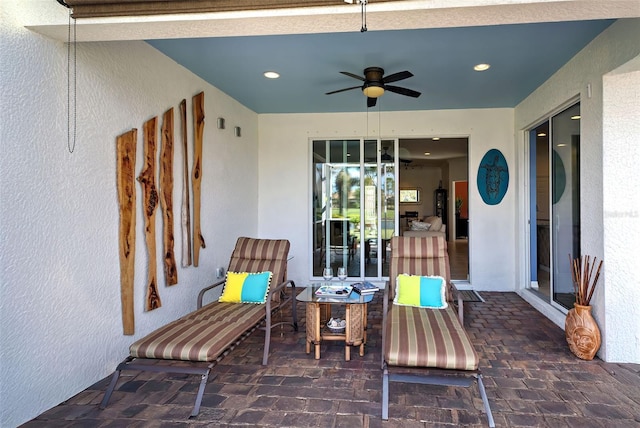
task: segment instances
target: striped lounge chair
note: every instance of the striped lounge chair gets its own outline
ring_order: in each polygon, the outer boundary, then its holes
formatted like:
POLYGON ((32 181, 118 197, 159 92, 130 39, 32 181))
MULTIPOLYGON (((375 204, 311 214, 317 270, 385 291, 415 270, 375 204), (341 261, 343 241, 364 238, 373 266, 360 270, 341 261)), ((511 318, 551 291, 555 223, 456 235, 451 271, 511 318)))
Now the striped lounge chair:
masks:
POLYGON ((273 324, 271 320, 272 313, 286 304, 292 302, 292 320, 291 324, 297 332, 297 318, 295 302, 292 298, 295 294, 295 284, 291 281, 287 281, 287 260, 290 244, 287 240, 256 239, 241 237, 237 242, 229 263, 228 272, 260 272, 269 271, 273 273, 266 304, 213 302, 203 306, 203 298, 206 293, 224 285, 223 280, 200 291, 197 303, 197 310, 154 331, 130 345, 130 355, 118 366, 102 401, 101 408, 105 408, 116 385, 122 370, 136 370, 201 375, 201 380, 191 417, 197 417, 210 370, 220 359, 242 339, 257 328, 265 329, 265 339, 262 364, 266 365, 268 361, 271 329, 286 323, 282 322, 273 324), (203 364, 176 364, 175 360, 205 363, 203 364), (172 360, 164 364, 161 360, 172 360))
POLYGON ((432 237, 393 237, 391 241, 390 279, 385 288, 383 306, 382 368, 383 372, 382 419, 387 420, 389 411, 389 381, 467 387, 476 382, 490 426, 495 426, 479 368, 479 358, 463 326, 463 302, 450 280, 449 262, 445 237, 436 236, 432 237), (444 277, 447 285, 447 300, 451 303, 444 309, 436 309, 397 305, 393 303, 397 275, 404 274, 415 275, 432 275, 444 277), (454 292, 457 296, 457 314, 452 305, 454 292))

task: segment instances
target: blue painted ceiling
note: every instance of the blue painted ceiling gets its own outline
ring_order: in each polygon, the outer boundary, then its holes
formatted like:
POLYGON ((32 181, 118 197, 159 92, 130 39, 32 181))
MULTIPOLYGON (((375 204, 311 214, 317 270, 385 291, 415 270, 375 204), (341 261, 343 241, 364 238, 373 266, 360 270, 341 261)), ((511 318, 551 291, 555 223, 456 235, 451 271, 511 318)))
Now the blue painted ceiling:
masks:
POLYGON ((610 20, 582 21, 452 28, 359 32, 341 33, 153 40, 147 42, 183 66, 257 113, 361 112, 366 110, 366 98, 359 89, 328 95, 330 91, 363 84, 358 80, 338 73, 344 71, 363 76, 363 69, 370 66, 382 67, 387 75, 405 70, 412 71, 413 77, 392 84, 422 92, 419 98, 408 97, 386 91, 373 109, 386 111, 514 107, 540 85, 614 21, 610 20), (490 63, 492 68, 484 72, 475 72, 472 67, 478 63, 490 63), (266 79, 262 73, 273 70, 281 74, 279 79, 266 79))

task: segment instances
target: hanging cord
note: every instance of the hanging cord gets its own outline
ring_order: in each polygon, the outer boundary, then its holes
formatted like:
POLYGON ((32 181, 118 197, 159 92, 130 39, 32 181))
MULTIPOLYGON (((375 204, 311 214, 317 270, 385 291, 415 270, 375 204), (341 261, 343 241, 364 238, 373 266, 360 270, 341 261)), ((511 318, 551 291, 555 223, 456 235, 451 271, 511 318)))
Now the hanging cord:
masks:
POLYGON ((367 107, 366 112, 366 126, 365 135, 365 139, 368 139, 369 137, 369 110, 367 107))
POLYGON ((380 115, 381 117, 380 110, 380 102, 377 103, 378 115, 378 137, 381 141, 382 140, 381 133, 381 129, 380 120, 381 122, 380 115))
POLYGON ((367 31, 366 18, 366 8, 367 0, 362 0, 360 1, 361 5, 361 9, 362 23, 361 32, 365 32, 367 31))
POLYGON ((77 117, 77 56, 76 21, 72 16, 72 12, 70 8, 69 13, 68 35, 67 52, 67 112, 68 116, 67 121, 67 145, 69 153, 73 153, 76 145, 77 117), (72 38, 72 27, 73 29, 73 41, 72 38))

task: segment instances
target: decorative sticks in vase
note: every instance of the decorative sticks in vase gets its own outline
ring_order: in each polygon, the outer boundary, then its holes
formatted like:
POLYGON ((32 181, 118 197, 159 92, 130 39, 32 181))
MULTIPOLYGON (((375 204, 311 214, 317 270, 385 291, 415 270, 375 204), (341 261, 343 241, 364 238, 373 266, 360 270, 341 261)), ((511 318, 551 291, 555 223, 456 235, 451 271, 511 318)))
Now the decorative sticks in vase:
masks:
POLYGON ((601 259, 594 276, 594 271, 596 266, 597 260, 595 256, 592 261, 591 256, 583 256, 571 260, 571 256, 569 255, 572 271, 572 278, 574 285, 576 303, 585 306, 589 306, 590 302, 598 281, 603 262, 601 259))

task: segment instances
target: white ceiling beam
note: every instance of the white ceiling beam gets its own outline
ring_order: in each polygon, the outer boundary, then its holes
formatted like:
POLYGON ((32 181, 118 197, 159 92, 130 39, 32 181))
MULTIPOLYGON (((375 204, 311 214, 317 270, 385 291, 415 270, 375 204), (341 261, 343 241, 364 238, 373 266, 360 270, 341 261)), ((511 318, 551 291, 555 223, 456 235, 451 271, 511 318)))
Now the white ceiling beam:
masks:
MULTIPOLYGON (((353 32, 360 30, 360 6, 343 4, 335 7, 317 7, 217 13, 77 19, 77 40, 81 42, 96 41, 140 40, 202 37, 218 37, 353 32)), ((567 0, 563 1, 543 0, 534 1, 514 0, 430 0, 375 3, 369 3, 367 10, 367 24, 370 31, 477 26, 604 19, 633 18, 640 17, 640 0, 567 0)), ((25 27, 47 37, 66 42, 68 31, 67 13, 63 6, 58 7, 63 11, 54 17, 41 15, 41 22, 24 23, 25 27)))

